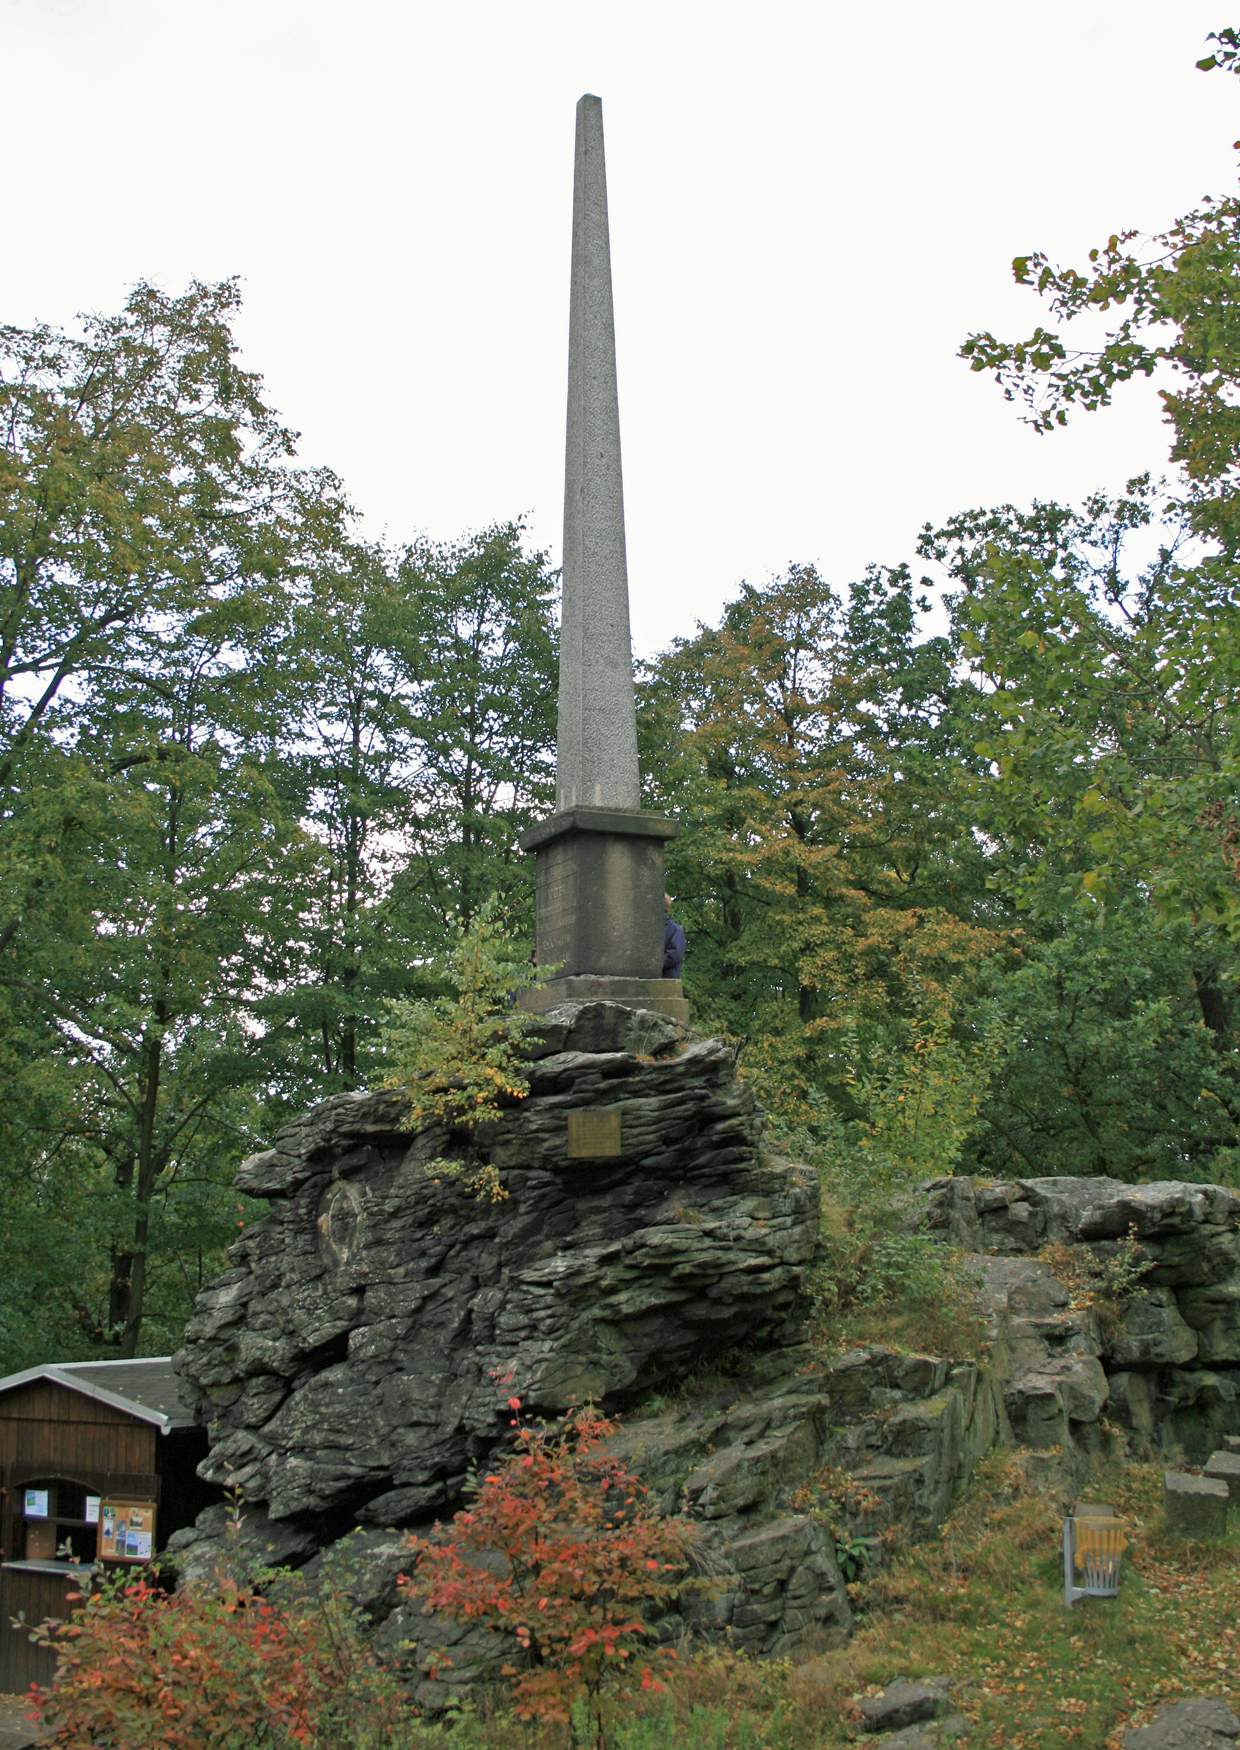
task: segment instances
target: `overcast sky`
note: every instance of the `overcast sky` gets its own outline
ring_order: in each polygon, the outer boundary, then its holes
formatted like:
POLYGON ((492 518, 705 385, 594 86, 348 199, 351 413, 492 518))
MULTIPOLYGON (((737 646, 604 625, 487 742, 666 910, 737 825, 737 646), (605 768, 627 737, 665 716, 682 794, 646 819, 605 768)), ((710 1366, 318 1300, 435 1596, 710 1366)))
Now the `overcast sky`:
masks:
POLYGON ((745 4, 570 0, 0 0, 6 151, 0 320, 66 322, 79 309, 114 310, 139 277, 177 291, 191 278, 242 277, 242 349, 311 461, 335 467, 373 534, 444 537, 519 514, 559 562, 574 104, 585 90, 604 98, 634 639, 644 654, 715 614, 736 585, 811 559, 842 582, 873 560, 911 559, 919 525, 971 505, 1082 493, 1164 461, 1168 441, 1148 386, 1050 439, 1029 433, 995 386, 954 357, 971 328, 1023 334, 1041 313, 1034 295, 1011 287, 1010 258, 1038 247, 1070 259, 1127 224, 1156 230, 1204 194, 1231 189, 1240 109, 1236 80, 1194 71, 1208 31, 1230 21, 1218 0, 897 0, 884 6, 784 0, 745 4))

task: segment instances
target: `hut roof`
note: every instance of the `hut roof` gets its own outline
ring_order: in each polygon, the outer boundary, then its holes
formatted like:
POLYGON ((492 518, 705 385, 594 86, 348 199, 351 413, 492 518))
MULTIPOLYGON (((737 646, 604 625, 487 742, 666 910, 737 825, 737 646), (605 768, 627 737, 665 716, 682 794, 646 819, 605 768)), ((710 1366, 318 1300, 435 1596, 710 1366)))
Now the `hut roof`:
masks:
POLYGON ((20 1386, 42 1380, 52 1382, 101 1401, 158 1427, 161 1433, 194 1425, 195 1419, 185 1388, 173 1370, 171 1356, 123 1360, 66 1362, 38 1366, 0 1378, 0 1396, 20 1386))

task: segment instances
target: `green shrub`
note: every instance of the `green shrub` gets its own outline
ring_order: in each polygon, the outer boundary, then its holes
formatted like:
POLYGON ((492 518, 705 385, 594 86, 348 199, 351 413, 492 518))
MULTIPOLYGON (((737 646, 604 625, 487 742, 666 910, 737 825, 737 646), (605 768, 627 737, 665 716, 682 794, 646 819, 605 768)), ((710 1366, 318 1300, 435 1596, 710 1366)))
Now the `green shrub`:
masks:
POLYGON ((820 1104, 813 1125, 786 1140, 818 1170, 822 1203, 822 1243, 811 1289, 823 1333, 835 1337, 881 1334, 883 1324, 897 1341, 905 1324, 917 1328, 919 1346, 936 1344, 953 1353, 973 1352, 983 1339, 973 1286, 960 1270, 958 1255, 917 1226, 916 1188, 925 1181, 952 1173, 973 1130, 990 1081, 997 1048, 988 1040, 963 1045, 940 1024, 926 1023, 881 1065, 856 1063, 847 1076, 856 1106, 852 1117, 820 1104))
MULTIPOLYGON (((405 1124, 410 1130, 435 1121, 470 1138, 479 1126, 497 1117, 504 1106, 524 1099, 529 1091, 522 1046, 529 1017, 515 1006, 517 995, 537 982, 539 974, 524 951, 506 932, 496 896, 485 902, 468 926, 458 926, 442 972, 453 994, 436 998, 389 1002, 384 1046, 388 1064, 385 1085, 400 1090, 409 1100, 405 1124)), ((494 1203, 508 1196, 493 1166, 445 1158, 428 1162, 427 1173, 436 1178, 466 1174, 466 1190, 494 1203)))

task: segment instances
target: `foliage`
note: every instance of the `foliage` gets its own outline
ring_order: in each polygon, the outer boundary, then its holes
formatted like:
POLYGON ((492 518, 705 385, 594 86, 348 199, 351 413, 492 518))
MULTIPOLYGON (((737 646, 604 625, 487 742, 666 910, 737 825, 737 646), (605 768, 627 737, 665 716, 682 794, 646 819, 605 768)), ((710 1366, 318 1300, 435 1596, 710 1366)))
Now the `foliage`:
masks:
POLYGON ((405 1122, 411 1129, 434 1121, 468 1133, 497 1116, 504 1103, 523 1100, 529 1092, 522 1047, 528 1018, 514 1006, 515 995, 537 982, 538 972, 505 928, 497 895, 483 902, 470 923, 456 922, 454 942, 446 958, 445 978, 453 990, 452 996, 390 1002, 387 1041, 389 1068, 385 1084, 405 1092, 410 1103, 405 1122))
POLYGON ((616 1425, 590 1408, 571 1411, 552 1428, 523 1420, 519 1397, 508 1399, 515 1445, 480 1482, 472 1504, 429 1538, 411 1538, 415 1564, 408 1586, 426 1605, 458 1622, 481 1624, 504 1636, 513 1653, 510 1675, 518 1718, 567 1724, 576 1743, 580 1721, 588 1722, 588 1740, 602 1750, 611 1740, 609 1698, 632 1689, 657 1691, 674 1655, 668 1649, 648 1646, 654 1635, 645 1613, 672 1598, 685 1571, 687 1526, 656 1516, 638 1479, 604 1448, 616 1425))
POLYGON ((218 1585, 194 1584, 168 1594, 144 1576, 122 1571, 87 1591, 80 1608, 67 1622, 46 1624, 36 1634, 58 1652, 54 1682, 33 1694, 47 1744, 119 1750, 197 1750, 201 1747, 320 1746, 324 1750, 380 1750, 391 1743, 416 1743, 414 1722, 401 1692, 365 1644, 360 1617, 329 1575, 317 1591, 286 1576, 279 1605, 249 1585, 222 1578, 218 1585))
POLYGON ((643 688, 642 729, 651 803, 677 811, 686 825, 669 850, 669 872, 694 948, 685 976, 703 1025, 720 1027, 743 1042, 743 1066, 769 1109, 784 1124, 812 1123, 816 1097, 831 1095, 849 1109, 844 1039, 878 1050, 951 1011, 992 946, 979 855, 943 796, 957 742, 949 708, 953 687, 949 649, 942 640, 916 638, 917 595, 908 572, 873 570, 844 597, 811 567, 796 566, 764 589, 746 584, 714 628, 675 644, 643 688))
MULTIPOLYGON (((716 1646, 681 1658, 667 1675, 664 1693, 634 1695, 614 1730, 614 1750, 677 1750, 686 1743, 716 1750, 846 1750, 857 1743, 856 1698, 912 1674, 945 1672, 973 1739, 1001 1750, 1035 1750, 1064 1743, 1085 1750, 1113 1750, 1126 1727, 1145 1724, 1158 1708, 1191 1695, 1212 1694, 1240 1707, 1240 1527, 1217 1546, 1167 1538, 1162 1527, 1162 1464, 1107 1469, 1091 1481, 1091 1495, 1115 1503, 1130 1539, 1119 1597, 1063 1608, 1060 1502, 1030 1483, 1022 1454, 1005 1451, 984 1461, 936 1540, 899 1551, 884 1567, 861 1577, 863 1614, 849 1643, 796 1661, 753 1658, 716 1646)), ((497 1720, 492 1743, 513 1742, 514 1731, 497 1720)))
POLYGON ((234 284, 192 287, 179 299, 139 285, 118 317, 85 319, 78 334, 4 329, 0 389, 4 418, 0 471, 0 1019, 35 1049, 39 1067, 0 1118, 0 1151, 41 1187, 71 1176, 78 1196, 51 1219, 72 1283, 57 1269, 81 1339, 134 1354, 149 1315, 169 1318, 157 1341, 167 1347, 207 1259, 217 1254, 237 1212, 226 1155, 253 1137, 256 1042, 246 1009, 257 980, 285 974, 305 862, 273 750, 279 690, 260 684, 280 635, 281 591, 272 584, 295 559, 306 503, 334 496, 330 476, 302 476, 289 466, 292 439, 262 402, 259 380, 237 366, 229 324, 239 301, 234 284), (97 1249, 83 1271, 81 1235, 97 1249))
POLYGON ((922 551, 943 564, 962 589, 951 605, 962 654, 977 681, 975 753, 982 763, 969 788, 979 826, 1001 846, 997 871, 1022 907, 1038 916, 1058 915, 1064 886, 1103 902, 1142 891, 1159 919, 1188 919, 1204 930, 1234 934, 1240 927, 1233 799, 1240 767, 1240 638, 1234 612, 1234 578, 1213 565, 1186 567, 1183 525, 1146 479, 1113 500, 1097 494, 1078 512, 1052 504, 964 513, 923 538, 922 551))
POLYGON ((903 1327, 916 1331, 919 1344, 939 1344, 948 1354, 974 1353, 982 1340, 974 1289, 952 1251, 915 1226, 913 1191, 924 1182, 956 1171, 966 1143, 975 1132, 1000 1046, 992 1035, 957 1041, 942 1024, 919 1031, 907 1056, 897 1050, 883 1063, 867 1062, 853 1041, 847 1073, 857 1116, 849 1119, 823 1101, 815 1123, 789 1138, 790 1144, 817 1169, 822 1203, 822 1238, 812 1283, 816 1317, 822 1337, 833 1345, 872 1333, 877 1320, 889 1340, 900 1341, 903 1327))
POLYGON ((531 874, 514 841, 546 794, 553 700, 552 573, 517 524, 496 525, 449 548, 386 549, 360 542, 335 477, 295 466, 292 437, 266 405, 260 378, 239 368, 231 329, 240 300, 233 282, 170 295, 139 285, 118 315, 83 318, 75 330, 0 330, 0 1064, 10 1093, 0 1114, 0 1198, 24 1257, 0 1290, 0 1364, 173 1347, 195 1292, 215 1269, 247 1208, 229 1189, 236 1162, 310 1099, 363 1084, 376 1065, 382 1000, 440 989, 433 962, 450 914, 468 919, 488 890, 527 913, 531 874))
POLYGON ((496 892, 523 928, 531 911, 531 872, 515 841, 549 796, 549 754, 554 742, 554 644, 550 601, 553 579, 544 554, 526 552, 521 523, 494 525, 452 546, 381 547, 357 542, 344 518, 327 508, 316 519, 307 556, 293 584, 290 644, 282 683, 292 705, 285 731, 288 776, 298 795, 303 824, 321 853, 303 884, 299 965, 263 992, 264 1055, 278 1086, 274 1109, 282 1115, 333 1089, 363 1087, 380 1067, 384 999, 443 989, 436 971, 445 934, 472 917, 484 895, 496 892))
POLYGON ((979 1170, 992 1177, 1099 1173, 1126 1180, 1182 1178, 1228 1182, 1227 1152, 1240 1140, 1233 1045, 1203 1022, 1199 986, 1208 968, 1229 1006, 1234 999, 1235 963, 1216 940, 1186 924, 1156 921, 1147 902, 1137 894, 1112 906, 1072 905, 1044 941, 1028 935, 1008 966, 993 969, 977 1011, 979 1023, 1004 1043, 982 1110, 983 1124, 972 1154, 979 1170))
MULTIPOLYGON (((1158 383, 1180 476, 1169 494, 1141 477, 1114 499, 1096 495, 1077 512, 1054 504, 963 515, 923 539, 923 553, 943 563, 963 590, 953 603, 954 626, 978 692, 974 818, 995 847, 994 880, 1030 918, 1025 961, 994 988, 993 1011, 1028 1018, 998 1085, 983 1163, 992 1170, 1106 1171, 1121 1175, 1225 1173, 1234 1155, 1240 1113, 1234 1020, 1240 938, 1240 679, 1240 635, 1235 608, 1240 532, 1236 389, 1240 376, 1240 201, 1234 195, 1208 200, 1154 238, 1115 232, 1082 269, 1054 267, 1043 252, 1017 258, 1014 276, 1048 301, 1054 324, 1017 343, 975 333, 962 349, 974 370, 990 370, 1040 432, 1064 424, 1073 409, 1100 409, 1134 375, 1158 383)), ((1236 30, 1226 28, 1198 67, 1237 72, 1236 30)))
POLYGON ((455 917, 468 926, 487 895, 496 894, 527 931, 532 920, 530 863, 517 849, 518 836, 553 804, 557 651, 553 602, 555 575, 544 552, 523 550, 523 524, 497 524, 455 544, 415 543, 402 553, 396 575, 397 590, 418 602, 419 632, 409 653, 418 730, 417 760, 410 782, 412 856, 397 886, 405 904, 422 915, 421 941, 436 943, 455 917))
POLYGON ((1072 1310, 1092 1309, 1104 1326, 1114 1325, 1155 1262, 1140 1244, 1134 1223, 1120 1241, 1095 1244, 1092 1248, 1052 1241, 1037 1254, 1070 1293, 1072 1310))
MULTIPOLYGON (((1020 398, 1028 408, 1027 419, 1040 432, 1065 424, 1074 407, 1093 410, 1110 404, 1115 388, 1137 376, 1165 381, 1159 393, 1174 439, 1170 456, 1185 472, 1185 504, 1197 531, 1219 542, 1224 553, 1233 558, 1240 546, 1240 413, 1235 392, 1240 381, 1240 197, 1210 197, 1163 232, 1147 237, 1132 229, 1116 232, 1090 253, 1087 269, 1054 266, 1043 251, 1019 257, 1012 263, 1016 283, 1033 287, 1048 303, 1055 328, 1038 327, 1023 341, 1003 343, 987 332, 971 335, 960 350, 975 371, 991 370, 1009 400, 1020 398), (1070 347, 1062 335, 1075 323, 1097 328, 1096 318, 1105 318, 1096 344, 1070 347)), ((1214 35, 1218 50, 1197 63, 1204 72, 1220 66, 1237 73, 1234 30, 1214 35)))

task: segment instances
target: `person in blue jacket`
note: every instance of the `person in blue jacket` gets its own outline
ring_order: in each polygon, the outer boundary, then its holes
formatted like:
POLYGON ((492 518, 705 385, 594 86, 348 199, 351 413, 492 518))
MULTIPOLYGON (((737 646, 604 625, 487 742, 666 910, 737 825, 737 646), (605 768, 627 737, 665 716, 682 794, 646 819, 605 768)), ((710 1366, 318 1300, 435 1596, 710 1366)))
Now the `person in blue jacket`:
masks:
POLYGON ((686 945, 685 931, 671 914, 672 898, 665 894, 664 899, 665 910, 664 943, 662 974, 663 978, 680 979, 686 945))

